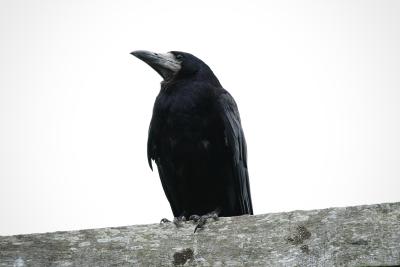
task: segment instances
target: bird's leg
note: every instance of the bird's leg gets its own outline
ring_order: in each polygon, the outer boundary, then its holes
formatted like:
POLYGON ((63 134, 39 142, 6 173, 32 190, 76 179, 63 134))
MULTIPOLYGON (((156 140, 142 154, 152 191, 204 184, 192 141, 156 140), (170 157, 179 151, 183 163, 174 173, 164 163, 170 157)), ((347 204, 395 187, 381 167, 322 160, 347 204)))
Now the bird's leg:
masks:
POLYGON ((200 228, 204 228, 202 227, 207 223, 207 219, 211 218, 215 220, 215 221, 218 220, 219 209, 201 216, 195 215, 190 216, 189 220, 190 219, 197 223, 197 224, 195 228, 194 233, 200 228))
POLYGON ((182 226, 182 222, 188 221, 187 220, 186 218, 183 214, 182 216, 176 217, 174 218, 173 223, 174 223, 176 227, 180 227, 182 226))

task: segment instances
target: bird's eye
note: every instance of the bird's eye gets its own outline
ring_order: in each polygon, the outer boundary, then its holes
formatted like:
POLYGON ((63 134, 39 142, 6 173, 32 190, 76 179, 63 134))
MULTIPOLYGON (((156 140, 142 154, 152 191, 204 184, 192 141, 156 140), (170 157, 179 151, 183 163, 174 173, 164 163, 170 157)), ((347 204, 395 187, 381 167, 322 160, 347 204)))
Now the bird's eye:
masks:
POLYGON ((177 54, 176 53, 175 58, 179 60, 183 59, 183 56, 181 54, 177 54))

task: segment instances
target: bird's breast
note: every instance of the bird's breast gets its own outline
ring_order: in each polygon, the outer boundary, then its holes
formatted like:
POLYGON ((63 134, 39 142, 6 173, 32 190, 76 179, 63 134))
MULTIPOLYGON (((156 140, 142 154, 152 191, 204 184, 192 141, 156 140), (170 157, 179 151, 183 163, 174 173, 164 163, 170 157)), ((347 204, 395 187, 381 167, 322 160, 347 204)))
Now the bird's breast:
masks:
POLYGON ((156 139, 159 147, 163 147, 161 150, 174 154, 178 154, 183 156, 195 153, 213 153, 214 149, 218 149, 219 146, 224 144, 223 128, 222 124, 214 109, 213 100, 209 94, 186 91, 185 93, 167 94, 160 94, 156 102, 153 116, 157 121, 157 129, 159 129, 156 139))

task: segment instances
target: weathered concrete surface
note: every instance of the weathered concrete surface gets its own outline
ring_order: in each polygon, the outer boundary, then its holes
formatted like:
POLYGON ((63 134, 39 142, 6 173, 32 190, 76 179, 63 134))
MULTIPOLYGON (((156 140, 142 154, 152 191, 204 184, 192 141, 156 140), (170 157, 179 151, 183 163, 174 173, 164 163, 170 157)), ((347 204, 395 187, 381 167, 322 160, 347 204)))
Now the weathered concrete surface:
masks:
POLYGON ((140 225, 124 227, 38 234, 0 237, 0 266, 169 266, 174 265, 227 266, 377 266, 400 265, 400 203, 396 203, 306 211, 301 211, 229 218, 222 218, 216 222, 211 222, 202 230, 194 234, 194 226, 188 222, 178 229, 171 223, 164 224, 140 225))

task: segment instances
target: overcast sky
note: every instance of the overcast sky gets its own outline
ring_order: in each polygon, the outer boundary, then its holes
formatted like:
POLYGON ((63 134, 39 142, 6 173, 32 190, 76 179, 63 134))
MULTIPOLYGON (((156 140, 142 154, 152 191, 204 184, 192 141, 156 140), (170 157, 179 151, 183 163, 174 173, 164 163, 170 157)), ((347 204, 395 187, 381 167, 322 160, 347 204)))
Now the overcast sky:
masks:
POLYGON ((154 101, 160 86, 161 77, 147 65, 129 54, 133 50, 144 49, 159 52, 178 50, 189 52, 199 57, 211 67, 225 88, 231 92, 238 104, 248 145, 248 161, 254 210, 256 214, 284 211, 400 201, 400 1, 106 1, 2 0, 0 6, 0 234, 4 235, 138 224, 157 223, 164 217, 173 218, 156 171, 151 172, 146 159, 147 133, 154 101))

